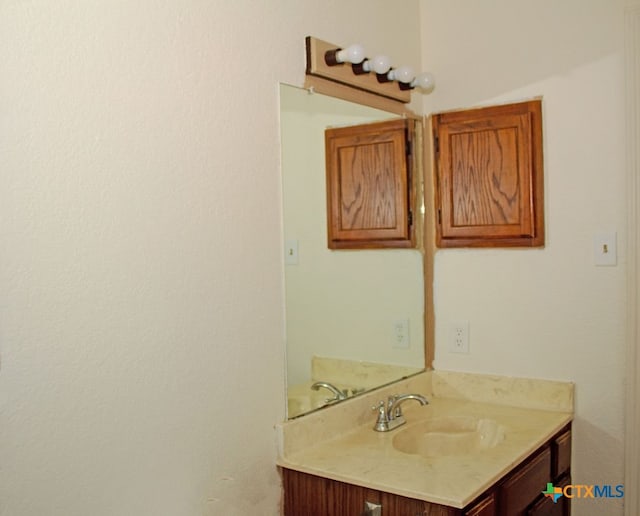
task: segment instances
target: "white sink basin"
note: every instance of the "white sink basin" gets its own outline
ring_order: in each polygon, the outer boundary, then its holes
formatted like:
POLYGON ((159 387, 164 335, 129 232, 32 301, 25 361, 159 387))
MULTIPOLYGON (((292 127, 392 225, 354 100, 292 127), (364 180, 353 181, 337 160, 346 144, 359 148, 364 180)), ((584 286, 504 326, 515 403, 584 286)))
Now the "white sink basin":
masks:
POLYGON ((498 446, 505 438, 505 429, 494 420, 463 416, 449 416, 433 418, 417 422, 398 431, 392 442, 395 449, 403 453, 419 455, 425 457, 437 457, 457 455, 467 455, 498 446))

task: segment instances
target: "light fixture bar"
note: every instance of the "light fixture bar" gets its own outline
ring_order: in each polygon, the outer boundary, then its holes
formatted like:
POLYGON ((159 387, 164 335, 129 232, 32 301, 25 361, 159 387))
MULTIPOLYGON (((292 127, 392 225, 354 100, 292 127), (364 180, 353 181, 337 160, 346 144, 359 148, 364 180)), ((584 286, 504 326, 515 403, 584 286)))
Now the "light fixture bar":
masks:
POLYGON ((411 90, 401 90, 396 82, 379 82, 376 73, 367 73, 361 74, 355 73, 351 63, 347 62, 329 65, 325 60, 326 54, 336 51, 340 46, 308 36, 306 40, 307 66, 306 73, 344 84, 404 103, 409 103, 411 99, 411 90))

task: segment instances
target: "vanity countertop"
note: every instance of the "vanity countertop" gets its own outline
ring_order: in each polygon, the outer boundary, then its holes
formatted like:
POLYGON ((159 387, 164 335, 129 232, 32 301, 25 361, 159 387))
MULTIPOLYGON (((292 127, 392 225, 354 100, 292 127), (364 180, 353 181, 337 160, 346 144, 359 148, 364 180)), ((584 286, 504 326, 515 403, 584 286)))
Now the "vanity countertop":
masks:
POLYGON ((572 411, 566 410, 521 407, 475 400, 438 397, 432 393, 426 407, 410 401, 402 406, 408 423, 390 432, 377 432, 372 429, 376 418, 370 413, 365 424, 361 417, 353 428, 315 440, 303 446, 288 448, 283 446, 278 461, 279 466, 331 479, 421 500, 458 508, 464 507, 502 477, 572 420, 572 411), (493 448, 470 452, 466 454, 428 457, 400 452, 393 447, 393 438, 400 432, 427 419, 456 417, 458 416, 494 420, 505 428, 504 440, 493 448))

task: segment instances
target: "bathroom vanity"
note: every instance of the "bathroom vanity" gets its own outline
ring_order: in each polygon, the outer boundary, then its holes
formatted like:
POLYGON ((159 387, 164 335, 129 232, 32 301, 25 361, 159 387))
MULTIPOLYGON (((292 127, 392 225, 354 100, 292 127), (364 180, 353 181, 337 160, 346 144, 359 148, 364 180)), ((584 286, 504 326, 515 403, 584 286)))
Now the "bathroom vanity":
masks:
POLYGON ((384 516, 409 516, 418 515, 467 516, 528 515, 532 516, 553 515, 561 516, 570 514, 570 499, 561 496, 556 502, 542 494, 540 487, 550 482, 556 487, 562 487, 570 484, 571 428, 567 426, 473 501, 462 509, 343 482, 283 468, 284 512, 285 516, 308 515, 328 515, 343 516, 367 514, 375 515, 375 507, 379 506, 384 516), (371 507, 368 513, 364 511, 367 506, 371 507))
POLYGON ((571 483, 571 430, 573 386, 565 383, 441 372, 429 372, 330 408, 281 425, 281 453, 278 463, 282 470, 284 515, 381 515, 385 516, 444 515, 506 516, 517 515, 569 515, 569 499, 562 496, 555 501, 543 495, 549 483, 558 488, 571 483), (375 415, 371 410, 379 397, 421 391, 429 400, 429 406, 405 405, 406 424, 389 432, 374 432, 375 415))

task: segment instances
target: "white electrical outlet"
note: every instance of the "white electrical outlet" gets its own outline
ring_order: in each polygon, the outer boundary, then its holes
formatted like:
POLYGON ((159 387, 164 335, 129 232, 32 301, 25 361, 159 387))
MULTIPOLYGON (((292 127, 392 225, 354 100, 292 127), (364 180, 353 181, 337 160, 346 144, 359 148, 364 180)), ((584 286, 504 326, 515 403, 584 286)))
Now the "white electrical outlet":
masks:
POLYGON ((453 353, 469 353, 469 321, 460 321, 450 323, 450 332, 449 351, 453 353))
POLYGON ((399 319, 394 321, 392 328, 392 347, 397 348, 405 349, 409 348, 409 319, 399 319))

